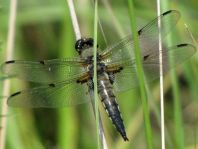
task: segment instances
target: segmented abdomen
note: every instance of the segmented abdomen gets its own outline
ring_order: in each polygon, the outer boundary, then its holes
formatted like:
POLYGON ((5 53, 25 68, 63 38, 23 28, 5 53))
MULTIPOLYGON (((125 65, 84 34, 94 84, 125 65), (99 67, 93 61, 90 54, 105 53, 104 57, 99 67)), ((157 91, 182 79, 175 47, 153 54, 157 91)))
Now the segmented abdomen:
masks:
POLYGON ((118 105, 116 101, 116 98, 113 92, 113 89, 112 84, 111 84, 107 74, 105 73, 101 73, 103 74, 98 75, 98 91, 100 98, 107 113, 110 118, 115 126, 117 130, 122 136, 125 141, 129 139, 127 138, 126 134, 125 129, 122 118, 121 117, 118 105))

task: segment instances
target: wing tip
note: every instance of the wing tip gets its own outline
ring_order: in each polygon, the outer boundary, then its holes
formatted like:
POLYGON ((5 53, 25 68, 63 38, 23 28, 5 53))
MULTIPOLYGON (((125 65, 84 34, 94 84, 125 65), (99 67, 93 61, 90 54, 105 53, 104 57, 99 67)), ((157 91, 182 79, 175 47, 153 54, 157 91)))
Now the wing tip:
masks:
POLYGON ((183 43, 179 44, 173 47, 173 49, 178 48, 176 49, 181 49, 182 51, 183 48, 186 49, 185 52, 188 52, 188 58, 189 58, 195 54, 197 49, 193 44, 187 43, 183 43))
POLYGON ((16 93, 11 94, 9 98, 10 98, 19 94, 21 94, 21 91, 17 91, 19 92, 14 92, 16 93))
POLYGON ((178 44, 177 47, 184 47, 190 44, 184 43, 180 44, 178 44))
POLYGON ((177 10, 169 10, 167 11, 163 13, 162 12, 162 16, 171 15, 170 13, 172 13, 173 16, 179 19, 181 15, 180 16, 180 12, 177 10))
POLYGON ((10 60, 8 61, 7 61, 1 64, 0 67, 0 71, 3 73, 7 74, 6 67, 6 65, 15 63, 15 60, 10 60))
POLYGON ((12 98, 14 98, 14 97, 20 94, 21 94, 22 91, 17 91, 19 92, 16 92, 10 95, 7 100, 7 105, 13 107, 23 107, 15 101, 17 100, 12 98))
POLYGON ((193 44, 185 43, 181 43, 183 44, 179 44, 175 46, 179 48, 186 47, 191 47, 196 53, 196 49, 197 49, 193 44))
POLYGON ((177 48, 178 49, 187 48, 190 53, 191 51, 192 56, 197 50, 196 46, 192 45, 194 44, 186 43, 180 43, 182 44, 178 44, 172 47, 169 48, 172 49, 176 49, 177 48))
POLYGON ((172 12, 174 10, 169 10, 167 11, 162 14, 163 16, 168 14, 172 12))
POLYGON ((179 11, 175 10, 169 10, 161 14, 164 16, 170 13, 177 12, 175 13, 179 13, 179 11))

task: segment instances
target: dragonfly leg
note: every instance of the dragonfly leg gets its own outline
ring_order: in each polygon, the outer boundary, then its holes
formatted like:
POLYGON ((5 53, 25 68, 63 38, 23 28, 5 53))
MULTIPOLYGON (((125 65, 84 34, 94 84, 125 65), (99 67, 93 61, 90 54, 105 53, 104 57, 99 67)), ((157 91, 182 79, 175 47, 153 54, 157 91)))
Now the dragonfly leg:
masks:
POLYGON ((92 79, 89 79, 87 82, 87 84, 89 88, 89 90, 93 91, 94 87, 94 84, 92 79))
POLYGON ((107 73, 113 73, 114 74, 119 72, 124 69, 123 68, 122 66, 113 65, 111 66, 106 66, 106 69, 107 73))
POLYGON ((111 84, 113 84, 115 79, 115 77, 114 73, 110 72, 109 74, 108 72, 108 76, 111 84))
POLYGON ((77 79, 77 83, 81 83, 82 84, 88 82, 90 79, 90 74, 89 73, 85 73, 85 74, 81 76, 81 77, 77 79))

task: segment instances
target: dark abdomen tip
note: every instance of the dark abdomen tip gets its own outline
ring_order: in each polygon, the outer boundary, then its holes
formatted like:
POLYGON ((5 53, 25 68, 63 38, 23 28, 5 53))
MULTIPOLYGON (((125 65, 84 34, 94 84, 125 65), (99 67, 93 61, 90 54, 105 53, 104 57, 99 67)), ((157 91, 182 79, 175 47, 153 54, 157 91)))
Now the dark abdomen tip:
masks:
POLYGON ((129 140, 125 134, 124 136, 122 136, 124 140, 125 141, 129 141, 129 140))

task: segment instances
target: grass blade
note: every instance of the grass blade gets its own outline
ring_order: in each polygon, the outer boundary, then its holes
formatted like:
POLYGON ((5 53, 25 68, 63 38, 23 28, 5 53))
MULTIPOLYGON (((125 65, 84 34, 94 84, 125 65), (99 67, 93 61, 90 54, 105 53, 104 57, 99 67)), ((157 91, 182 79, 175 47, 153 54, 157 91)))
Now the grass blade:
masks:
POLYGON ((99 128, 100 130, 99 125, 99 118, 98 103, 98 96, 97 81, 97 36, 98 20, 98 2, 99 1, 95 0, 94 11, 95 9, 94 14, 94 75, 93 79, 94 85, 94 97, 95 107, 95 111, 96 127, 96 132, 97 136, 98 148, 102 148, 100 147, 99 130, 100 132, 99 128))
MULTIPOLYGON (((161 126, 161 145, 162 149, 165 149, 165 130, 164 115, 164 94, 163 83, 164 85, 163 78, 163 64, 162 49, 163 51, 162 47, 161 34, 161 21, 160 17, 158 21, 159 37, 159 57, 160 71, 159 69, 160 73, 160 110, 161 126)), ((159 17, 161 13, 161 9, 160 7, 161 1, 159 0, 157 0, 157 13, 159 17)))
MULTIPOLYGON (((177 148, 182 149, 184 149, 184 132, 182 118, 181 101, 180 92, 179 88, 178 79, 176 74, 176 70, 174 69, 173 68, 170 72, 172 85, 173 98, 174 102, 174 126, 175 134, 174 132, 176 143, 177 148)), ((162 0, 161 7, 162 5, 162 10, 165 10, 170 9, 170 2, 167 0, 163 1, 162 0)), ((168 36, 168 40, 167 38, 168 44, 171 44, 172 40, 174 39, 173 36, 168 36)), ((174 59, 169 58, 169 61, 170 65, 174 65, 174 59)), ((169 57, 171 57, 170 55, 169 57)))
MULTIPOLYGON (((15 32, 16 14, 17 10, 17 0, 11 0, 10 3, 10 9, 8 29, 8 34, 6 48, 6 60, 8 60, 12 59, 13 51, 14 48, 15 32)), ((6 141, 5 136, 6 138, 6 133, 7 117, 2 117, 1 123, 0 126, 3 128, 1 129, 0 130, 0 148, 5 148, 5 143, 6 141)), ((9 95, 10 87, 10 82, 9 80, 5 80, 3 83, 3 96, 7 96, 9 95)), ((2 107, 1 115, 6 115, 8 110, 8 108, 6 100, 3 100, 2 107)))
POLYGON ((128 0, 129 10, 130 19, 131 25, 131 30, 133 31, 134 47, 134 51, 136 59, 136 63, 138 78, 140 84, 140 88, 142 104, 143 108, 144 120, 145 129, 147 145, 148 149, 152 149, 153 147, 153 139, 151 126, 150 122, 149 113, 147 97, 145 86, 144 74, 142 65, 141 60, 141 52, 138 39, 137 31, 136 27, 135 12, 132 0, 128 0))

